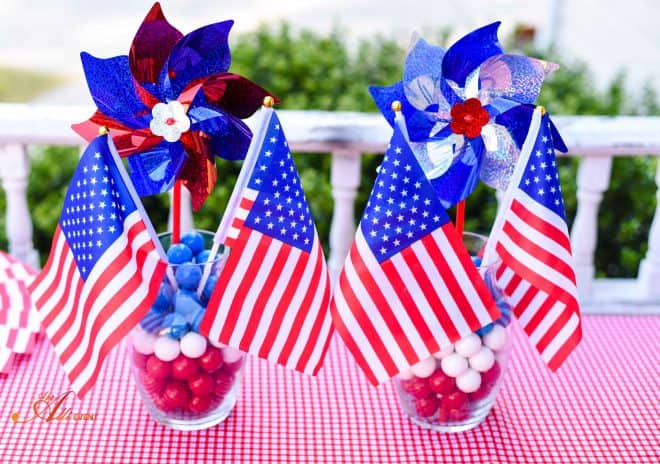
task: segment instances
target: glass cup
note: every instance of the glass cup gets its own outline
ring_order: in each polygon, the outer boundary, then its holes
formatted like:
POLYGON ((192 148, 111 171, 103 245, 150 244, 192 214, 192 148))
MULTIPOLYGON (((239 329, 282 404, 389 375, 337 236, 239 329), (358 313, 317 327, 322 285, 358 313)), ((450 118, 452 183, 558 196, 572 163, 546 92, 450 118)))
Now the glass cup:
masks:
POLYGON ((503 381, 510 350, 510 335, 511 307, 502 289, 498 287, 495 276, 499 261, 488 266, 482 266, 478 255, 487 241, 485 236, 467 232, 462 235, 464 243, 502 314, 500 319, 434 354, 406 371, 398 374, 394 381, 402 409, 414 423, 422 427, 444 432, 459 432, 471 429, 483 422, 494 405, 496 398, 503 381))
POLYGON ((134 379, 147 410, 156 421, 173 429, 189 431, 205 429, 223 421, 228 417, 235 405, 243 371, 243 354, 239 351, 214 342, 199 334, 199 325, 206 309, 206 305, 228 254, 225 250, 221 249, 211 266, 210 277, 200 297, 196 293, 208 256, 208 249, 212 246, 213 234, 205 231, 193 231, 183 235, 181 243, 171 247, 171 233, 160 234, 159 238, 168 255, 168 271, 161 285, 154 305, 128 338, 128 347, 134 379))

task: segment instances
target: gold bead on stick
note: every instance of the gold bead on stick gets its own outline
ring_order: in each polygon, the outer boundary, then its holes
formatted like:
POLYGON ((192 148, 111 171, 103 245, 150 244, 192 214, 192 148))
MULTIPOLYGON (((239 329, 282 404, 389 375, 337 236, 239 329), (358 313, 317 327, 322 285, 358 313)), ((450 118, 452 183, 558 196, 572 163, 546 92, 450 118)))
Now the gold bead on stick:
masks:
POLYGON ((541 115, 545 115, 546 111, 545 107, 541 105, 539 105, 535 108, 540 111, 541 115))
POLYGON ((393 101, 391 105, 391 109, 395 112, 400 112, 402 107, 402 105, 400 101, 396 100, 397 101, 393 101))
POLYGON ((101 135, 105 135, 109 134, 109 129, 105 126, 100 126, 98 130, 98 134, 101 135))
POLYGON ((263 102, 263 106, 270 108, 274 107, 275 101, 273 97, 269 95, 269 96, 264 97, 263 102))

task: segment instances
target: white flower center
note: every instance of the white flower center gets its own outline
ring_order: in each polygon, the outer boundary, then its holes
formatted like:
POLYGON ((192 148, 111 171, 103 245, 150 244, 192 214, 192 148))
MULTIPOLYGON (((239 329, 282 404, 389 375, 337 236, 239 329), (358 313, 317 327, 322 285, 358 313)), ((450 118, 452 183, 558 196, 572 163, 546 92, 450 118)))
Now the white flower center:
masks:
POLYGON ((152 119, 150 123, 150 129, 154 135, 162 136, 167 142, 174 142, 178 141, 183 133, 189 130, 190 126, 190 120, 183 105, 177 101, 171 101, 167 103, 157 103, 152 110, 152 119))

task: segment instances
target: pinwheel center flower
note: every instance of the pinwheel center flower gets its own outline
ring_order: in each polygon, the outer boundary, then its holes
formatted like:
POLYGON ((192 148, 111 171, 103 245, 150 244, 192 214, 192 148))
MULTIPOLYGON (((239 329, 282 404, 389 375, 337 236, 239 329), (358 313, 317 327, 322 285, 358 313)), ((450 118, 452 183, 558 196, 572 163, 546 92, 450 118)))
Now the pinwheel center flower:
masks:
POLYGON ((157 103, 152 110, 152 119, 150 123, 151 132, 155 135, 162 136, 167 142, 175 142, 179 140, 182 134, 190 129, 190 120, 183 105, 177 101, 171 101, 167 103, 157 103))
POLYGON ((480 135, 483 127, 489 122, 490 116, 488 112, 477 98, 469 98, 463 102, 455 104, 451 109, 451 115, 452 119, 450 126, 453 133, 463 135, 469 138, 474 138, 480 135))

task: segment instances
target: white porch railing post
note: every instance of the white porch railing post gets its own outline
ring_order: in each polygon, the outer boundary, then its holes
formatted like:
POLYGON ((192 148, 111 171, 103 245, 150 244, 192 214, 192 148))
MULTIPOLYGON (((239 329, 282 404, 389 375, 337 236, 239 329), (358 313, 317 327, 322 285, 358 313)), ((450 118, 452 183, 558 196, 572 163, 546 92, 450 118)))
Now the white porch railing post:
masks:
POLYGON ((337 278, 351 245, 355 233, 354 210, 354 204, 361 177, 361 153, 354 151, 335 151, 332 153, 331 172, 332 195, 334 202, 334 207, 329 239, 330 247, 330 254, 328 262, 329 270, 332 282, 337 278))
POLYGON ((577 184, 577 211, 571 233, 572 248, 579 294, 582 299, 588 299, 591 295, 591 289, 595 275, 594 256, 597 242, 598 212, 603 193, 609 184, 612 161, 612 157, 591 157, 581 159, 578 171, 577 184))
POLYGON ((639 282, 641 290, 646 297, 652 297, 656 298, 660 297, 660 164, 659 162, 656 174, 656 184, 658 187, 656 194, 656 208, 654 218, 649 232, 648 245, 648 250, 646 256, 641 262, 639 272, 639 282))
MULTIPOLYGON (((187 188, 182 187, 181 192, 182 192, 181 199, 181 232, 184 233, 193 229, 194 225, 191 202, 191 195, 187 188)), ((170 207, 168 219, 168 230, 172 231, 172 208, 170 207)), ((170 190, 169 194, 170 200, 170 205, 172 205, 173 190, 170 190)))
POLYGON ((9 144, 0 148, 0 179, 6 194, 6 229, 10 254, 15 257, 35 268, 39 269, 39 256, 33 245, 33 227, 27 201, 27 187, 30 167, 27 153, 24 145, 18 144, 9 144))

